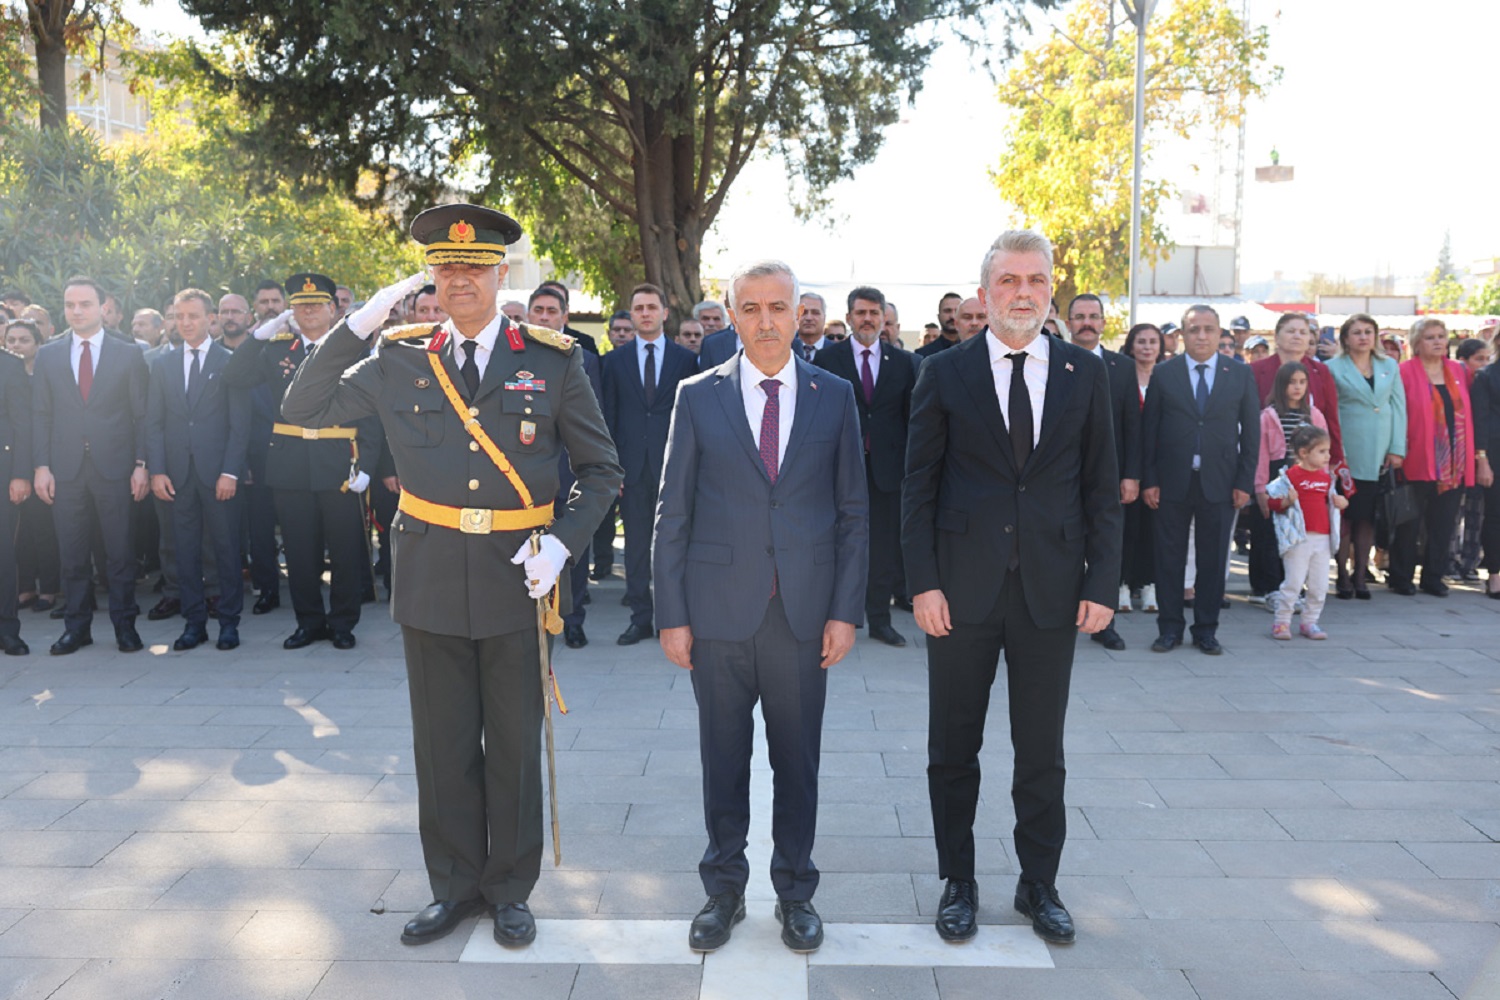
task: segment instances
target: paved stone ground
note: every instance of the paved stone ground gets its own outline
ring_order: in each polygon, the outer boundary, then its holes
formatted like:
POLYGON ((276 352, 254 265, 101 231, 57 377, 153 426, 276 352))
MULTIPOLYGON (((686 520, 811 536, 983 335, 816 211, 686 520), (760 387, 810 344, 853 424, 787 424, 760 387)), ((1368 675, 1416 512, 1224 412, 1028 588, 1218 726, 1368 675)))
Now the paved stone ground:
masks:
MULTIPOLYGON (((1459 588, 1447 601, 1377 592, 1372 602, 1329 602, 1327 643, 1272 643, 1268 615, 1236 598, 1220 633, 1228 655, 1151 654, 1152 617, 1135 612, 1120 624, 1131 649, 1113 654, 1081 641, 1069 721, 1070 837, 1059 886, 1081 929, 1076 946, 1049 949, 1055 969, 812 966, 789 994, 823 998, 1332 998, 1357 1000, 1500 997, 1500 606, 1459 588)), ((369 997, 694 998, 707 991, 703 964, 460 964, 469 932, 414 950, 397 942, 401 922, 430 899, 418 848, 404 675, 396 629, 381 607, 367 607, 356 651, 281 651, 291 613, 246 619, 239 654, 169 651, 181 622, 141 623, 149 651, 126 657, 104 642, 68 659, 45 655, 58 624, 32 615, 23 625, 33 656, 0 661, 0 998, 318 998, 369 997)), ((687 676, 664 662, 655 643, 622 649, 612 642, 625 623, 619 580, 595 589, 587 650, 557 652, 571 714, 557 723, 565 867, 546 870, 532 902, 540 916, 569 920, 649 919, 686 921, 702 901, 694 864, 703 847, 693 698, 687 676)), ((863 639, 830 677, 817 860, 824 874, 817 902, 833 938, 842 924, 929 923, 938 894, 925 785, 925 657, 917 644, 897 652, 863 639)), ((1013 882, 1006 731, 994 728, 986 758, 989 781, 979 817, 983 922, 1019 925, 1007 902, 1013 882)), ((1004 720, 1004 691, 997 688, 991 719, 1004 720)), ((897 613, 897 627, 915 637, 910 617, 897 613)))

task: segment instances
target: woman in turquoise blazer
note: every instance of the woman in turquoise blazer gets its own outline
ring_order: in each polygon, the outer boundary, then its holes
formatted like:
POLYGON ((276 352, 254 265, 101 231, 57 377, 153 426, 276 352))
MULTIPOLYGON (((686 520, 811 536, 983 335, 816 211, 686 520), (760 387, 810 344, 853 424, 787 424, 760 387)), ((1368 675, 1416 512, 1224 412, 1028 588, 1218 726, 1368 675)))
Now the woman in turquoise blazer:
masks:
POLYGON ((1385 356, 1379 342, 1378 324, 1367 314, 1353 314, 1342 324, 1339 334, 1340 353, 1327 363, 1338 390, 1338 410, 1346 463, 1357 487, 1345 512, 1338 561, 1337 598, 1370 599, 1367 583, 1368 560, 1375 533, 1375 512, 1380 476, 1385 467, 1401 468, 1406 450, 1406 400, 1397 362, 1385 356))

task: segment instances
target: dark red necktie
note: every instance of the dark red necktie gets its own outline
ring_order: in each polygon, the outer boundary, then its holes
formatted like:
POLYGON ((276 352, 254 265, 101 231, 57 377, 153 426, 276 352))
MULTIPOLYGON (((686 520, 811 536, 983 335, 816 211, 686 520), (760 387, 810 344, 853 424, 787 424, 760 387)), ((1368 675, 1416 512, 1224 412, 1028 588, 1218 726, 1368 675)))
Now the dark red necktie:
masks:
POLYGON ((78 385, 82 399, 86 404, 90 394, 94 372, 90 341, 82 339, 82 349, 80 357, 78 376, 78 385))
POLYGON ((760 456, 771 483, 776 484, 779 468, 779 403, 778 390, 781 383, 776 379, 765 379, 760 384, 767 397, 762 419, 759 441, 760 456))

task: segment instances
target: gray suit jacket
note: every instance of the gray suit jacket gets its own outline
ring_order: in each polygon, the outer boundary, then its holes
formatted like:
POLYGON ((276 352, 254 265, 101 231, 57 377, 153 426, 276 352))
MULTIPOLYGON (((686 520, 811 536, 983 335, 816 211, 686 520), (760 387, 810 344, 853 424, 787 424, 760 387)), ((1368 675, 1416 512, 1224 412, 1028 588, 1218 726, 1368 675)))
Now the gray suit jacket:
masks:
POLYGON ((737 334, 732 326, 705 337, 700 345, 698 360, 698 370, 701 372, 713 369, 736 355, 740 349, 737 334))
POLYGON ((741 386, 742 354, 681 384, 668 441, 657 511, 652 559, 657 628, 691 626, 696 639, 747 641, 761 625, 774 589, 781 594, 791 629, 801 642, 819 639, 828 620, 861 624, 868 563, 868 502, 861 437, 852 386, 842 379, 797 359, 798 387, 795 414, 787 448, 774 486, 766 472, 745 415, 741 386))

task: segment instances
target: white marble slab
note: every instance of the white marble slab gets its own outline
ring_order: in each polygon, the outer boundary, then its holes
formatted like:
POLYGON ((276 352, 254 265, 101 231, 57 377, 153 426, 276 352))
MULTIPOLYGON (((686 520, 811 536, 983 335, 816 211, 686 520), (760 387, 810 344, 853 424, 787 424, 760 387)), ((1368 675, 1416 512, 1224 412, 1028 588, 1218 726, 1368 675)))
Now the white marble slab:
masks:
POLYGON ((460 956, 459 962, 515 964, 567 964, 698 965, 704 957, 690 950, 687 944, 688 922, 683 920, 539 919, 537 937, 530 947, 513 949, 500 946, 493 940, 493 923, 487 919, 480 919, 460 956))
POLYGON ((790 952, 780 940, 780 926, 772 914, 773 905, 751 901, 748 905, 747 918, 735 928, 731 941, 716 952, 705 956, 699 1000, 808 1000, 807 957, 790 952))
POLYGON ((930 922, 921 924, 825 924, 825 941, 819 950, 808 957, 809 964, 824 966, 872 966, 1053 968, 1054 964, 1046 944, 1027 926, 1003 925, 981 925, 976 937, 963 944, 950 944, 941 940, 930 922))

